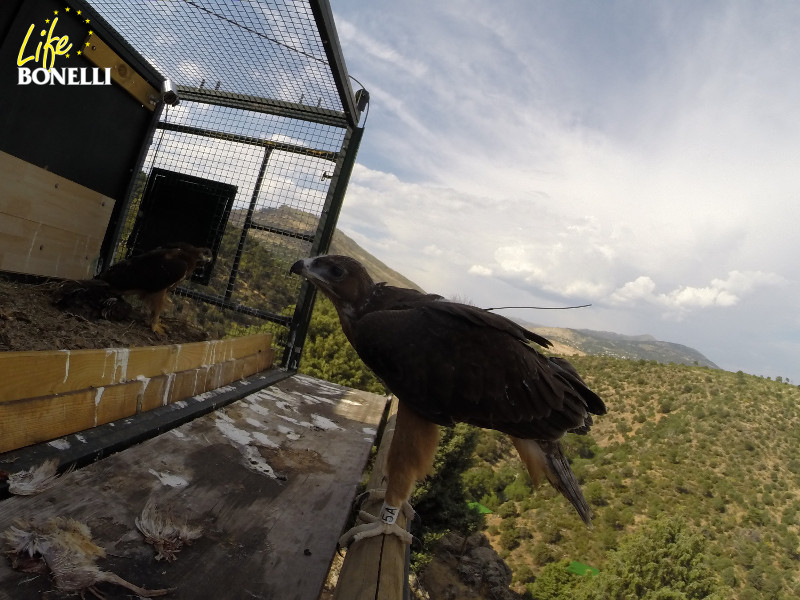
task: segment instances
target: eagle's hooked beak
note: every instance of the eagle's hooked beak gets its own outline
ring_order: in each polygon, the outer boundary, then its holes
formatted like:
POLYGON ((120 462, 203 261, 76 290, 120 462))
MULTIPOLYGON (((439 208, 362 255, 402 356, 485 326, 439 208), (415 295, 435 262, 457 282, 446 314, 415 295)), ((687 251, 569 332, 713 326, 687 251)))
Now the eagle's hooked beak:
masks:
POLYGON ((307 270, 310 264, 313 259, 309 258, 301 259, 294 263, 290 269, 290 273, 296 274, 302 276, 307 276, 307 270))

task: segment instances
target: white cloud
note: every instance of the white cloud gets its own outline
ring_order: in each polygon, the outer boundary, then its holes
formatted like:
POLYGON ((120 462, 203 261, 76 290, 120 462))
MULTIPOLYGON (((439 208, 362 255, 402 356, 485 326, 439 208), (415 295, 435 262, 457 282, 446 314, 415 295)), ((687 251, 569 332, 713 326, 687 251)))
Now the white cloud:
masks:
POLYGON ((348 67, 372 92, 369 122, 342 214, 342 227, 381 259, 430 291, 469 296, 479 305, 593 302, 593 309, 536 315, 544 323, 669 336, 669 340, 720 352, 710 358, 725 366, 751 361, 752 369, 791 362, 769 336, 780 338, 784 348, 800 342, 795 296, 800 286, 800 240, 795 230, 800 218, 800 182, 796 175, 796 158, 800 153, 800 121, 795 117, 800 79, 793 76, 800 47, 800 4, 785 3, 765 11, 759 2, 609 4, 601 12, 570 3, 497 1, 490 9, 476 1, 404 6, 379 0, 368 5, 341 0, 336 17, 353 27, 342 36, 348 67), (743 356, 743 331, 757 361, 743 356))
POLYGON ((493 271, 489 268, 478 264, 474 264, 468 269, 468 273, 486 277, 489 277, 493 275, 493 271))
POLYGON ((621 286, 610 295, 609 299, 612 304, 627 305, 642 301, 657 305, 667 309, 666 316, 681 317, 688 311, 716 307, 731 307, 737 304, 747 295, 759 287, 773 286, 785 283, 784 279, 777 274, 758 271, 750 272, 731 271, 725 279, 714 278, 707 286, 680 286, 668 292, 660 293, 656 292, 656 285, 652 278, 644 275, 621 286))

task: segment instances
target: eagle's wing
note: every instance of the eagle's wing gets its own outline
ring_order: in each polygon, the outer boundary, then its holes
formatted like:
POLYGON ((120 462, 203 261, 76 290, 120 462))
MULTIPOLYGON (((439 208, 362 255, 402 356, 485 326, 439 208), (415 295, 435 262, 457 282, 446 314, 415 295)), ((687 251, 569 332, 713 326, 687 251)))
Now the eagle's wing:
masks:
POLYGON ((354 346, 361 357, 398 397, 425 418, 442 425, 450 425, 460 421, 501 431, 520 438, 556 440, 568 431, 586 431, 591 422, 590 413, 601 414, 606 412, 602 400, 587 388, 567 361, 546 358, 524 342, 530 338, 524 329, 502 316, 462 304, 438 301, 398 310, 380 310, 368 313, 358 321, 354 337, 354 346))
POLYGON ((157 248, 141 255, 130 258, 117 263, 96 277, 107 282, 113 289, 123 292, 135 291, 145 293, 152 293, 166 289, 180 281, 189 274, 189 264, 181 249, 175 248, 157 248))

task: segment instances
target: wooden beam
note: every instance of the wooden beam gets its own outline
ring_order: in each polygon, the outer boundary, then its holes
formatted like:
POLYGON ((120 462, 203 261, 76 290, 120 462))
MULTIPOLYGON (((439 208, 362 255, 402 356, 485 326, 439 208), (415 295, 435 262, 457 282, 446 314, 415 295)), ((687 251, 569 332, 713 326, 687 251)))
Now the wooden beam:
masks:
MULTIPOLYGON (((382 536, 366 539, 352 545, 347 551, 334 594, 334 600, 403 600, 406 581, 406 558, 407 546, 394 535, 382 536)), ((390 406, 390 415, 385 427, 368 485, 368 489, 385 489, 385 466, 395 429, 397 406, 396 397, 390 406)), ((382 500, 371 500, 362 505, 362 510, 375 516, 379 515, 382 505, 382 500)), ((407 528, 405 516, 401 514, 396 522, 400 527, 407 528)))

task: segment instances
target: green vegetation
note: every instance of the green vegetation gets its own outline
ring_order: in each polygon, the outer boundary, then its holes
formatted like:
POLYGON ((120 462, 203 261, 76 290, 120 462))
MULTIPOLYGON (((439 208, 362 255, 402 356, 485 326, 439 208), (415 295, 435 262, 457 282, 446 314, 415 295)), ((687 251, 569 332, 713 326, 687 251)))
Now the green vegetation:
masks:
POLYGON ((377 378, 363 363, 342 332, 337 313, 332 303, 323 294, 318 294, 304 347, 300 369, 302 373, 350 387, 380 394, 386 393, 384 386, 377 378))
MULTIPOLYGON (((494 432, 482 433, 478 445, 487 451, 463 477, 472 496, 497 512, 487 518, 487 533, 515 573, 516 589, 537 598, 560 597, 544 594, 540 588, 553 580, 575 584, 577 577, 563 578, 561 561, 578 560, 599 568, 600 576, 582 584, 582 589, 605 590, 585 598, 703 598, 681 589, 670 591, 651 581, 642 583, 661 596, 630 595, 630 591, 611 592, 609 579, 614 572, 623 581, 643 579, 638 573, 661 563, 637 546, 655 535, 648 527, 666 517, 691 544, 697 563, 710 569, 724 599, 786 599, 799 597, 800 542, 797 517, 800 510, 800 429, 800 390, 795 386, 748 375, 694 367, 599 357, 576 357, 570 359, 609 406, 609 415, 598 418, 590 436, 567 435, 566 444, 575 472, 594 511, 594 530, 585 530, 567 502, 546 485, 520 501, 518 494, 507 492, 512 472, 525 479, 510 443, 494 432)), ((697 585, 699 590, 713 590, 714 586, 697 585)), ((675 567, 669 553, 664 561, 675 567)), ((568 599, 573 591, 562 591, 568 599)))

